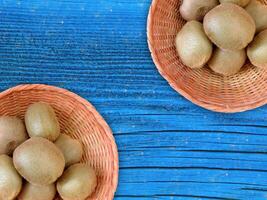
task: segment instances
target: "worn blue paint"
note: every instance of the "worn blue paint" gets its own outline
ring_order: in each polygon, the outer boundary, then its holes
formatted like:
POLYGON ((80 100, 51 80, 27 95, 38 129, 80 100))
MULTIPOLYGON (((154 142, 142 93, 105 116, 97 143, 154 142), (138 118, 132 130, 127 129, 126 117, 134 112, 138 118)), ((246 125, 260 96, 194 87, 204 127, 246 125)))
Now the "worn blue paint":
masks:
POLYGON ((267 106, 246 113, 230 114, 214 113, 203 109, 194 105, 172 90, 167 83, 158 73, 151 59, 146 40, 146 18, 151 0, 49 0, 45 1, 35 0, 28 1, 0 0, 0 89, 3 90, 21 83, 42 83, 54 85, 68 89, 84 97, 93 103, 109 124, 114 132, 120 155, 120 174, 119 185, 116 195, 116 200, 134 199, 267 199, 267 106))

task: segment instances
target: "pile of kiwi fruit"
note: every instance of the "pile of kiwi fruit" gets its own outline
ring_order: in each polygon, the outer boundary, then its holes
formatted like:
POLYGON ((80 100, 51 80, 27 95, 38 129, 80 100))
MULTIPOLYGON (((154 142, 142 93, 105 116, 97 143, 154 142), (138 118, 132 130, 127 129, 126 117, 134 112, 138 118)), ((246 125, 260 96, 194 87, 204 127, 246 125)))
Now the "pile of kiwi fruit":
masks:
POLYGON ((81 143, 77 140, 65 134, 60 134, 60 125, 55 112, 52 106, 43 102, 36 102, 28 107, 26 112, 24 121, 17 117, 11 116, 4 116, 0 117, 0 200, 11 200, 15 199, 22 200, 53 200, 58 193, 63 200, 83 200, 92 195, 97 185, 97 177, 94 169, 85 164, 80 163, 83 153, 83 148, 81 143))
POLYGON ((180 9, 180 15, 187 21, 177 35, 175 41, 176 48, 181 61, 188 67, 194 69, 203 68, 206 64, 216 73, 225 76, 232 75, 238 73, 248 58, 253 65, 260 68, 267 69, 267 5, 265 5, 258 0, 183 0, 180 9))

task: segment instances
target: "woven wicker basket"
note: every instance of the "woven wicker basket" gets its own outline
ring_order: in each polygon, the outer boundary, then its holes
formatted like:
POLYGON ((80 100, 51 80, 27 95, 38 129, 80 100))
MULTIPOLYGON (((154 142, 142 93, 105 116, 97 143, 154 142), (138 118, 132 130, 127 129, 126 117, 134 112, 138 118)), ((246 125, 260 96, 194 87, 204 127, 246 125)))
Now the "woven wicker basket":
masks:
POLYGON ((46 102, 53 106, 59 119, 61 127, 61 132, 70 135, 74 138, 78 139, 83 143, 84 149, 84 154, 82 162, 87 163, 95 169, 97 173, 98 185, 95 192, 88 200, 112 200, 117 186, 118 174, 118 156, 117 149, 111 130, 102 117, 100 116, 92 105, 84 99, 66 90, 46 85, 21 85, 5 91, 0 94, 0 115, 4 115, 17 116, 23 119, 25 111, 29 105, 35 102, 40 101, 46 102))
MULTIPOLYGON (((148 43, 154 62, 162 76, 166 79, 173 88, 186 98, 198 105, 211 110, 219 112, 239 112, 252 109, 267 104, 267 71, 254 67, 248 61, 239 74, 226 77, 221 76, 214 73, 207 67, 197 70, 193 70, 183 65, 177 54, 174 41, 177 34, 185 23, 179 13, 179 8, 182 1, 180 0, 153 0, 149 13, 147 29, 148 33, 148 43)), ((267 1, 261 1, 266 4, 267 4, 267 1)))

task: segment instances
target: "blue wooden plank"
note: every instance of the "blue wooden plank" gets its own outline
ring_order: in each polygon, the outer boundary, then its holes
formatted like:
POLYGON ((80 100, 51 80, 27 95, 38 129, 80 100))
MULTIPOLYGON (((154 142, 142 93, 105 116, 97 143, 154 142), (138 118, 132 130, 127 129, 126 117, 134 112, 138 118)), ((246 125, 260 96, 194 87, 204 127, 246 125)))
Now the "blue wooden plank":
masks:
POLYGON ((28 1, 0 0, 0 90, 4 90, 12 86, 22 83, 44 83, 54 85, 68 89, 84 97, 94 104, 112 128, 117 142, 120 156, 120 177, 118 190, 115 199, 122 200, 131 199, 267 199, 267 193, 267 144, 267 106, 243 113, 231 114, 214 113, 198 107, 186 100, 170 88, 166 81, 159 75, 151 59, 146 40, 146 18, 151 0, 104 0, 100 1, 92 0, 64 0, 58 1, 50 0, 44 1, 36 0, 28 1))

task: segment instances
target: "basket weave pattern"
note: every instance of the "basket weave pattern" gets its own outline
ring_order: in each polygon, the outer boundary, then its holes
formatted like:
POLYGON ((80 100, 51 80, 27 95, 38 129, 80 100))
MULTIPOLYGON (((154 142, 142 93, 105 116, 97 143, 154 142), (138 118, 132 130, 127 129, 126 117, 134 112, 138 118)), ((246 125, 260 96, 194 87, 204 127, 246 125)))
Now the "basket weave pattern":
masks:
POLYGON ((110 129, 102 117, 100 116, 92 105, 82 98, 66 90, 46 85, 21 85, 0 93, 0 115, 18 116, 22 119, 24 118, 24 114, 28 106, 33 103, 40 101, 49 103, 55 110, 60 122, 61 132, 71 136, 72 137, 78 139, 82 142, 84 149, 84 154, 82 160, 83 163, 87 163, 96 170, 98 181, 98 185, 94 194, 88 200, 112 200, 117 186, 118 174, 118 157, 117 148, 112 133, 110 129))
MULTIPOLYGON (((148 17, 148 25, 147 29, 148 33, 148 43, 154 62, 162 76, 167 79, 167 80, 172 87, 182 95, 194 103, 207 109, 220 112, 239 112, 252 109, 267 104, 267 71, 253 66, 248 61, 239 73, 231 76, 224 77, 216 74, 207 67, 192 70, 184 65, 179 58, 175 46, 175 37, 185 23, 179 13, 179 8, 182 1, 180 0, 153 0, 148 17)), ((267 4, 267 0, 263 1, 263 3, 267 4)))

